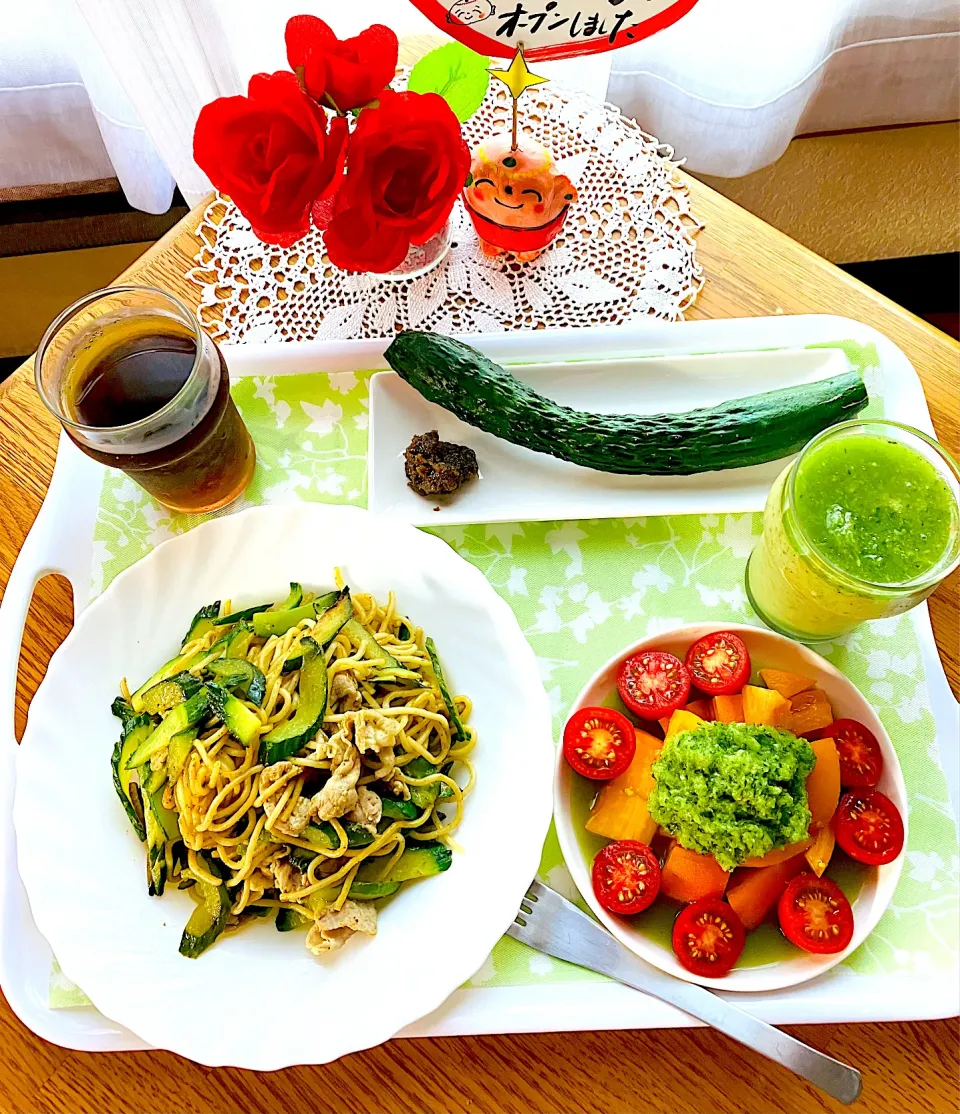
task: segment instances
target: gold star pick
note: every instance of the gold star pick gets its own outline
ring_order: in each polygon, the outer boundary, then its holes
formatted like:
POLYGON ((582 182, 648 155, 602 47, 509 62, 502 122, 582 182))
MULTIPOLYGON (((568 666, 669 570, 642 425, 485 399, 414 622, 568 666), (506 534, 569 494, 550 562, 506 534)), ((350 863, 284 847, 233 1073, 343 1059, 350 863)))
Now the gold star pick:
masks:
POLYGON ((547 78, 535 75, 529 69, 525 60, 522 47, 518 47, 509 67, 505 70, 499 69, 491 69, 490 72, 492 76, 502 81, 510 91, 515 101, 529 87, 545 82, 547 78))
POLYGON ((547 78, 533 74, 529 69, 524 58, 523 47, 519 46, 514 55, 509 67, 505 69, 490 69, 490 74, 504 83, 509 90, 513 99, 512 111, 512 149, 516 151, 518 144, 517 138, 518 124, 518 98, 530 87, 546 82, 547 78))

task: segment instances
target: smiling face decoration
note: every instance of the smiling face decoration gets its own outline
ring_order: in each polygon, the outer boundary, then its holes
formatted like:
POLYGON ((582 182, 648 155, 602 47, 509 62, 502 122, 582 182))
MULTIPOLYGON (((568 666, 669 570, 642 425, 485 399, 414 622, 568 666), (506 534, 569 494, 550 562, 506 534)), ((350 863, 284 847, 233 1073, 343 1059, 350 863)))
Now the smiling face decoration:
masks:
POLYGON ((577 199, 577 191, 567 176, 557 172, 555 161, 547 148, 528 138, 522 138, 517 149, 511 148, 511 136, 507 133, 485 139, 474 151, 471 168, 472 182, 464 191, 464 202, 486 254, 494 256, 510 251, 521 261, 534 260, 561 230, 570 207, 577 199))
POLYGON ((450 6, 447 16, 447 22, 468 26, 485 20, 495 13, 495 8, 491 0, 456 0, 450 6))

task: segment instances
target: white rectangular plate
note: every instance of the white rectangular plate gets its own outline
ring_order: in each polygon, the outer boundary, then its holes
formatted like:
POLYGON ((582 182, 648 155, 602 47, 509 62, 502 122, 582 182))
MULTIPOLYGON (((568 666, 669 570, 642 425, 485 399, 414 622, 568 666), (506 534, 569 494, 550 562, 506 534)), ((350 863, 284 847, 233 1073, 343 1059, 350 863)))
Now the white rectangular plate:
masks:
MULTIPOLYGON (((683 476, 628 476, 601 472, 523 448, 473 428, 423 397, 392 371, 374 376, 370 390, 369 509, 422 526, 448 524, 751 511, 762 510, 770 486, 789 458, 755 466, 683 476), (480 478, 452 497, 424 499, 407 486, 402 455, 413 435, 434 429, 444 439, 472 447, 478 455, 480 478)), ((842 348, 766 347, 780 331, 786 344, 797 346, 796 319, 759 319, 766 330, 749 329, 753 322, 735 322, 741 328, 717 339, 719 345, 733 342, 741 348, 698 355, 694 325, 673 326, 673 337, 627 329, 607 334, 619 350, 604 359, 573 355, 562 362, 509 364, 509 369, 519 380, 559 403, 595 413, 678 413, 766 391, 813 382, 843 373, 850 367, 842 348), (621 353, 629 337, 636 356, 621 353)), ((872 396, 883 397, 886 411, 919 426, 928 421, 922 397, 907 381, 916 375, 901 353, 890 345, 902 363, 889 359, 867 383, 872 396)), ((595 336, 595 351, 604 349, 603 338, 595 336)))

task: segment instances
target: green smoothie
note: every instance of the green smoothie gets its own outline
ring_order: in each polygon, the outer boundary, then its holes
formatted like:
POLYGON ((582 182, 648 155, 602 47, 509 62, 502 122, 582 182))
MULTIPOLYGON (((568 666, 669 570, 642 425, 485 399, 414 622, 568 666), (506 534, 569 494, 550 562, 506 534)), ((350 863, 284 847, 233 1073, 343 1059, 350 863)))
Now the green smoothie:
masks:
POLYGON ((862 622, 904 612, 926 598, 960 557, 960 517, 957 466, 940 446, 917 431, 890 422, 847 422, 817 436, 773 484, 764 514, 763 536, 747 564, 747 592, 756 611, 773 629, 805 641, 819 641, 843 635, 862 622))
POLYGON ((823 442, 799 463, 794 484, 794 504, 798 523, 810 542, 832 563, 848 575, 876 584, 899 585, 921 578, 941 562, 957 526, 957 507, 949 488, 937 469, 920 453, 901 442, 877 436, 848 436, 823 442))

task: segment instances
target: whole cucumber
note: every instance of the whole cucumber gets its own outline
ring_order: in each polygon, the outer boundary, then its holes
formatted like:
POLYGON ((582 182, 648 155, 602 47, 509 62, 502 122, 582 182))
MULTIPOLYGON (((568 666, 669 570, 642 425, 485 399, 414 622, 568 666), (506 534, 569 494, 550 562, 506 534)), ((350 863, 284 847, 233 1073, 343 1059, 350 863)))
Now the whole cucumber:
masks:
POLYGON ((869 401, 861 375, 852 371, 821 381, 739 398, 717 406, 680 413, 651 415, 589 413, 558 404, 518 381, 514 376, 470 346, 449 337, 412 330, 399 333, 384 353, 391 368, 427 399, 443 407, 467 423, 512 443, 604 472, 653 475, 681 475, 748 466, 780 459, 800 450, 814 435, 841 421, 852 419, 869 401))

